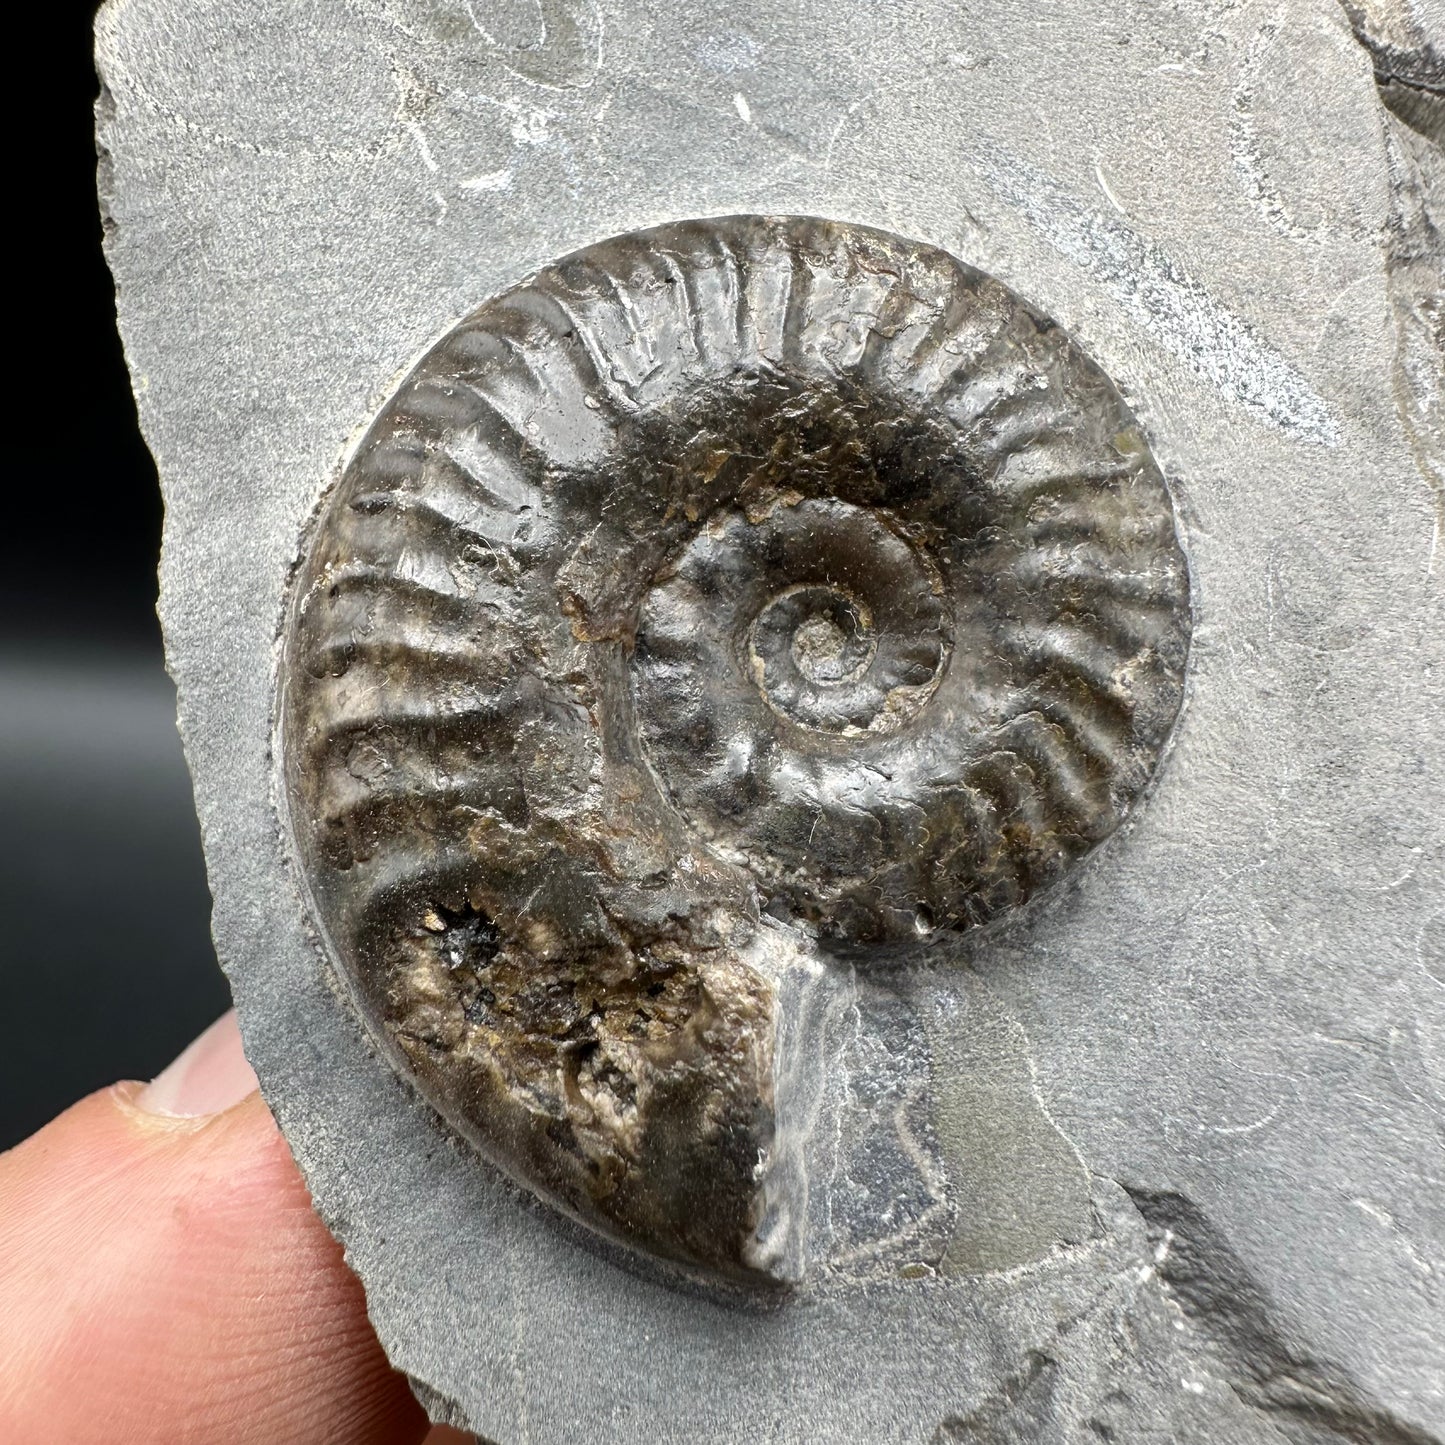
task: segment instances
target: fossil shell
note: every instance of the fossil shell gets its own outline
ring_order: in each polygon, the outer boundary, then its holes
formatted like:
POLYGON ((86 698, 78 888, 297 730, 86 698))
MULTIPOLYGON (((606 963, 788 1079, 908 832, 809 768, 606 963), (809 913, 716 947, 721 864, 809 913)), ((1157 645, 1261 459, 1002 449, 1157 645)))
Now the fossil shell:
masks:
POLYGON ((1179 707, 1189 632, 1187 575, 1167 491, 1129 410, 1105 375, 1060 330, 1001 285, 936 249, 863 228, 809 219, 744 217, 664 226, 581 250, 484 304, 431 349, 382 411, 322 508, 296 586, 284 673, 283 760, 294 837, 335 962, 374 1034, 455 1129, 539 1194, 611 1237, 715 1275, 776 1282, 803 1271, 798 1150, 789 1145, 788 1050, 806 1047, 782 1023, 799 977, 828 977, 829 955, 887 959, 892 948, 991 919, 1052 883, 1116 828, 1151 773, 1179 707))

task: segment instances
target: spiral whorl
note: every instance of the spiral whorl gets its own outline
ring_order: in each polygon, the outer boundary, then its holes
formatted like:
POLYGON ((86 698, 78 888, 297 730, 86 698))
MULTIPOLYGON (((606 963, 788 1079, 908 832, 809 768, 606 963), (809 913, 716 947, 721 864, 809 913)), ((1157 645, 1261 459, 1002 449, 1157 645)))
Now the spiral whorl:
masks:
POLYGON ((1045 888, 1116 828, 1151 773, 1179 707, 1189 632, 1187 576, 1167 492, 1130 412, 1106 377, 1060 330, 996 282, 935 249, 858 227, 806 219, 743 217, 663 226, 589 247, 484 304, 431 350, 383 410, 322 508, 298 579, 284 683, 284 755, 292 828, 334 958, 367 1022, 446 1119, 517 1177, 596 1228, 672 1260, 754 1278, 794 1278, 803 1258, 780 1017, 799 977, 822 976, 808 943, 861 955, 987 920, 1045 888))

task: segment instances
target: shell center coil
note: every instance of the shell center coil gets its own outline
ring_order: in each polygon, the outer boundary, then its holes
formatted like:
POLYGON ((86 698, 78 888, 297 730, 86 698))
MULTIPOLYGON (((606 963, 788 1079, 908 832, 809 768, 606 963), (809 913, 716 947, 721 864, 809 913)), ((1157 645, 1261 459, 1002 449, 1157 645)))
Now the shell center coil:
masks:
POLYGON ((807 680, 822 687, 856 681, 871 664, 878 645, 869 610, 846 593, 830 588, 802 587, 779 596, 760 616, 753 627, 753 654, 765 668, 780 636, 790 637, 787 652, 794 668, 807 680))
MULTIPOLYGON (((927 699, 947 658, 948 626, 937 569, 875 511, 832 499, 815 499, 777 508, 758 521, 734 511, 702 531, 659 587, 644 601, 639 636, 644 672, 659 653, 670 653, 698 687, 706 687, 706 670, 741 668, 771 712, 803 728, 849 736, 898 728, 927 699), (734 645, 710 646, 707 633, 734 645)), ((643 686, 655 697, 659 678, 649 675, 643 686)))

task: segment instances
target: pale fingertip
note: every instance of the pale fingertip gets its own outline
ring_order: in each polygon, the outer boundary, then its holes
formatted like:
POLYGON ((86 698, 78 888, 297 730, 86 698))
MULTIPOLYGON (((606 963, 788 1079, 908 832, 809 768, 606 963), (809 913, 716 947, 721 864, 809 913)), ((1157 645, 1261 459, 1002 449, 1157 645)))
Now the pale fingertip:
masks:
POLYGON ((133 1106, 149 1114, 179 1118, 200 1118, 224 1112, 252 1095, 258 1087, 256 1077, 244 1054, 234 1009, 229 1011, 192 1042, 164 1071, 132 1098, 133 1106))

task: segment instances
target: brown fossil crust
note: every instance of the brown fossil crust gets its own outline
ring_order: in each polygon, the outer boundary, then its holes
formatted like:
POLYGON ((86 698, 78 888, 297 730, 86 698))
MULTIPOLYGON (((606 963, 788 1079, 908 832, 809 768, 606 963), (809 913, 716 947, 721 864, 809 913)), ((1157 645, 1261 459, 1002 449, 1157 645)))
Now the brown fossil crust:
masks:
POLYGON ((1055 326, 998 283, 937 250, 875 231, 813 219, 744 217, 662 226, 588 247, 485 303, 432 349, 384 408, 322 508, 296 583, 283 678, 283 754, 291 827, 334 959, 368 1025, 449 1123, 527 1186, 597 1229, 653 1254, 719 1275, 770 1283, 798 1278, 806 1255, 779 1027, 790 980, 809 974, 811 942, 865 959, 997 916, 1051 884, 1118 826, 1150 775, 1179 708, 1189 635, 1188 582, 1167 490, 1131 413, 1103 373, 1055 326))

